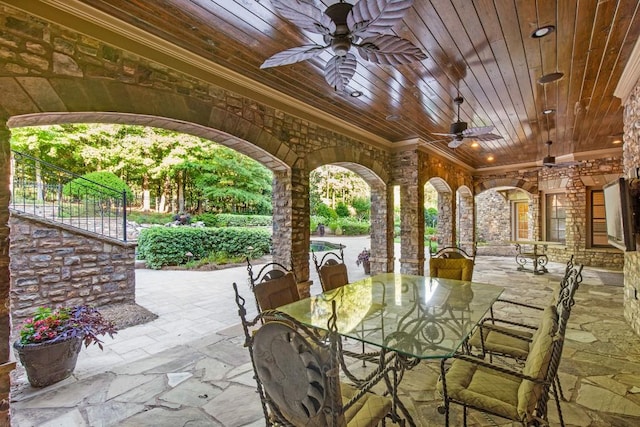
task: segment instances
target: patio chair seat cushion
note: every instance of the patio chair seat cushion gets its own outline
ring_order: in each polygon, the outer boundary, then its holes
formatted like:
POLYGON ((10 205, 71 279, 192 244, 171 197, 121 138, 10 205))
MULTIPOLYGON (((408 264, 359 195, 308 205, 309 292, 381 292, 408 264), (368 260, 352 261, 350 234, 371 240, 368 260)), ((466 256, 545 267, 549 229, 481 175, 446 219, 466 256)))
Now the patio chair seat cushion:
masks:
POLYGON ((483 345, 481 334, 483 334, 484 342, 484 350, 491 353, 507 355, 511 357, 524 360, 529 353, 529 348, 533 333, 528 331, 496 325, 491 325, 491 329, 483 328, 477 328, 470 339, 469 344, 475 348, 482 349, 483 345), (517 334, 525 339, 517 338, 499 331, 504 331, 510 334, 517 334))
MULTIPOLYGON (((447 394, 451 399, 481 408, 485 408, 509 419, 518 419, 517 399, 520 382, 516 377, 506 375, 494 370, 459 359, 457 359, 450 366, 446 374, 447 394)), ((440 392, 443 388, 440 381, 437 387, 440 392)))
MULTIPOLYGON (((345 412, 345 418, 348 427, 371 427, 379 425, 382 419, 390 412, 392 403, 390 398, 381 396, 371 393, 366 393, 363 397, 359 399, 350 407, 345 412)), ((344 406, 359 390, 350 384, 341 383, 342 402, 344 406)))
MULTIPOLYGON (((543 379, 546 377, 550 362, 553 348, 554 338, 557 328, 558 321, 557 312, 555 306, 549 306, 544 310, 540 326, 534 334, 526 361, 522 371, 523 374, 536 379, 543 379)), ((543 391, 543 384, 536 384, 528 380, 523 380, 518 391, 518 411, 522 418, 532 413, 543 391)))
POLYGON ((431 258, 429 262, 430 268, 430 276, 439 278, 456 280, 471 281, 472 279, 474 265, 473 260, 467 259, 435 258, 431 258))

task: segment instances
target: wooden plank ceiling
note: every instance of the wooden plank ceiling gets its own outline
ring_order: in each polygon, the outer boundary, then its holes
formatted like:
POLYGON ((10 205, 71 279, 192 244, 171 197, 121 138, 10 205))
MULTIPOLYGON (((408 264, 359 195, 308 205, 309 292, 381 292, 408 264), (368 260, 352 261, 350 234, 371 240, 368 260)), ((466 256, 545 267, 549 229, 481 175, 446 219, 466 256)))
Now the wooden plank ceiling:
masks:
MULTIPOLYGON (((475 169, 535 162, 547 154, 546 140, 553 140, 552 155, 560 156, 608 149, 622 135, 622 110, 620 101, 613 92, 640 33, 639 1, 630 0, 416 0, 394 32, 420 47, 429 57, 418 63, 397 66, 377 65, 359 59, 356 73, 345 93, 336 92, 324 81, 323 68, 331 53, 296 64, 261 70, 260 66, 265 59, 279 51, 308 43, 324 44, 320 36, 303 31, 276 13, 269 0, 82 0, 89 5, 268 86, 395 143, 416 138, 445 151, 475 169), (460 115, 471 126, 494 125, 502 140, 482 142, 475 148, 470 141, 452 151, 434 132, 447 132, 456 115, 453 99, 458 93, 464 97, 460 115), (539 40, 530 37, 534 29, 553 24, 557 30, 539 40), (545 85, 537 83, 538 77, 553 72, 565 73, 562 79, 545 85), (349 96, 356 91, 363 92, 361 97, 349 96), (541 112, 553 108, 553 113, 546 115, 541 112)), ((337 1, 324 0, 316 3, 323 9, 337 1)))

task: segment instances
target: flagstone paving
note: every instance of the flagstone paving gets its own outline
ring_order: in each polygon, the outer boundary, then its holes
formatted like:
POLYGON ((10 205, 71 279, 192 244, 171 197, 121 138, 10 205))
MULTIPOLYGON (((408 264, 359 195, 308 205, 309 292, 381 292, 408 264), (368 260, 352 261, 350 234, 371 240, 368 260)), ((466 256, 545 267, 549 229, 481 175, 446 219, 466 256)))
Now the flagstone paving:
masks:
MULTIPOLYGON (((15 370, 11 406, 13 427, 39 426, 168 426, 263 426, 264 422, 247 351, 242 345, 242 334, 230 284, 236 280, 249 298, 245 267, 211 272, 137 270, 137 303, 160 316, 155 321, 122 330, 113 340, 106 339, 104 353, 96 347, 82 349, 74 376, 41 390, 30 387, 21 368, 15 370)), ((622 289, 619 274, 593 269, 585 269, 583 282, 577 293, 559 372, 567 402, 561 402, 566 426, 610 426, 623 427, 640 425, 640 339, 627 325, 622 315, 622 289), (614 287, 602 281, 610 280, 614 287)), ((474 281, 500 284, 506 288, 502 297, 540 304, 549 300, 552 287, 559 282, 565 266, 558 263, 549 263, 549 274, 539 276, 517 271, 513 258, 478 256, 474 281)), ((444 417, 436 411, 440 402, 434 391, 439 372, 439 362, 423 362, 404 376, 401 387, 401 397, 420 426, 443 426, 444 417)), ((332 239, 347 241, 347 261, 351 281, 364 276, 355 266, 355 256, 369 241, 355 238, 332 239)), ((497 417, 489 418, 477 411, 469 411, 469 426, 512 425, 497 417)), ((536 322, 536 313, 502 305, 497 311, 512 318, 536 322)), ((452 426, 462 425, 461 411, 455 405, 452 410, 452 426)), ((558 425, 555 405, 549 402, 551 425, 558 425)), ((312 293, 320 291, 315 284, 312 293)))

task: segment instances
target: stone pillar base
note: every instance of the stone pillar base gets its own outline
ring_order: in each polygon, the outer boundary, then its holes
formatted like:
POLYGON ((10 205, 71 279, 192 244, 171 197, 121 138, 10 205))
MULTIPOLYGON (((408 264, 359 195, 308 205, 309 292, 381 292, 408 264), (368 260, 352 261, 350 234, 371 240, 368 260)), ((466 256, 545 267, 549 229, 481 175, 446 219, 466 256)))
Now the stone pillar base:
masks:
POLYGON ((308 280, 301 282, 297 283, 298 292, 301 299, 305 298, 310 297, 310 288, 313 282, 312 280, 308 280))
POLYGON ((423 275, 424 273, 424 264, 425 260, 424 258, 420 259, 410 259, 400 258, 401 272, 402 274, 423 275))

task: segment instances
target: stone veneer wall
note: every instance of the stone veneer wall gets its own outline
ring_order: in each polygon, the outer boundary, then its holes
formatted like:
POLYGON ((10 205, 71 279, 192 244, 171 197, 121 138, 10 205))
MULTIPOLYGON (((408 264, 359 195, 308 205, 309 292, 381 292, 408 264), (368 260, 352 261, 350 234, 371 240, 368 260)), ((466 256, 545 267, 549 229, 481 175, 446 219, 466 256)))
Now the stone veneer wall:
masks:
MULTIPOLYGON (((624 169, 626 177, 633 176, 635 169, 640 166, 640 129, 636 128, 635 124, 640 118, 640 83, 638 83, 625 104, 624 119, 624 169)), ((624 258, 624 315, 627 320, 635 332, 640 336, 640 251, 626 252, 624 258)))
POLYGON ((620 250, 613 248, 593 248, 587 247, 588 236, 587 217, 587 192, 589 188, 599 189, 604 184, 614 179, 622 174, 622 163, 620 158, 611 158, 594 161, 586 161, 575 167, 569 168, 543 168, 540 172, 539 187, 543 194, 561 190, 567 194, 566 223, 566 238, 564 247, 549 247, 547 253, 551 261, 564 262, 573 254, 576 262, 595 267, 602 267, 622 270, 624 262, 624 255, 620 250))
POLYGON ((135 244, 120 242, 114 239, 106 238, 45 220, 12 212, 10 219, 10 269, 12 273, 10 302, 11 306, 13 334, 26 317, 31 317, 35 308, 43 306, 70 306, 80 304, 89 304, 97 307, 114 303, 135 303, 135 244))
POLYGON ((494 190, 488 190, 476 195, 476 232, 478 242, 495 243, 507 241, 511 240, 510 229, 511 229, 510 220, 511 216, 509 202, 503 195, 494 190))

